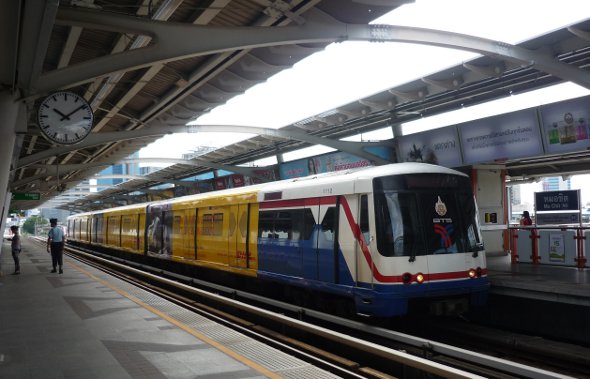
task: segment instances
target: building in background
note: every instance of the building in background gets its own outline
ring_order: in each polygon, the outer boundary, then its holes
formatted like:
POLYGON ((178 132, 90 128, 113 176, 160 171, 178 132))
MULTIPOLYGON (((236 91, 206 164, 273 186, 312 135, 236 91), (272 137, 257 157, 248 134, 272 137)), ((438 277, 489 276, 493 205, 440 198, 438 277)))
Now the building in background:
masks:
MULTIPOLYGON (((126 179, 120 178, 110 178, 107 176, 118 175, 125 175, 140 176, 140 168, 139 163, 123 163, 121 164, 116 164, 108 167, 97 174, 96 178, 97 184, 99 188, 104 188, 122 183, 126 181, 126 179), (102 179, 101 176, 106 176, 102 179)), ((139 152, 135 152, 135 153, 127 157, 127 159, 139 159, 139 152)))
POLYGON ((543 191, 551 191, 568 190, 572 190, 571 179, 569 178, 564 180, 560 177, 548 177, 543 179, 542 183, 543 191))

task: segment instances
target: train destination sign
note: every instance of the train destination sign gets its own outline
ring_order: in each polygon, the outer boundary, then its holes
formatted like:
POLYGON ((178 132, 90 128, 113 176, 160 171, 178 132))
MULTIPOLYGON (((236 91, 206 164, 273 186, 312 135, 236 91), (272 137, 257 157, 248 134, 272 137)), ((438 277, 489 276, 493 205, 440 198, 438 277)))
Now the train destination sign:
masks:
POLYGON ((580 195, 579 190, 566 190, 562 191, 555 191, 535 192, 535 198, 536 210, 537 212, 550 211, 579 211, 580 209, 579 195, 580 195))
POLYGON ((40 193, 33 193, 17 192, 13 192, 12 195, 11 199, 14 200, 40 200, 40 193))

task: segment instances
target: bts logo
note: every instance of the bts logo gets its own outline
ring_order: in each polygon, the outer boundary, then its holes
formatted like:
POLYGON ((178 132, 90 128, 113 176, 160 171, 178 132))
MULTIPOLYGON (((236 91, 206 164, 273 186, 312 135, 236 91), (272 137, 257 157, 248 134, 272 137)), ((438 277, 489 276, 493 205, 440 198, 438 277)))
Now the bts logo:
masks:
POLYGON ((444 224, 446 225, 439 224, 435 224, 434 227, 434 232, 439 235, 441 236, 441 247, 445 248, 449 248, 452 244, 452 241, 451 236, 454 230, 453 224, 444 224))

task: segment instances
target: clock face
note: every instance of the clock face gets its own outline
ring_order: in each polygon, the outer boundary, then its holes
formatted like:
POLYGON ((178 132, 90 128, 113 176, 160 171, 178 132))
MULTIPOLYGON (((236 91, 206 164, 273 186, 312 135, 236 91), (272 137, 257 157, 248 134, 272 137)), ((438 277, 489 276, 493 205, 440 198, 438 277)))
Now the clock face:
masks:
POLYGON ((93 126, 93 114, 92 109, 83 97, 71 92, 62 91, 54 93, 45 98, 39 107, 38 112, 38 122, 41 130, 46 137, 52 141, 61 144, 74 144, 81 141, 90 133, 93 126))

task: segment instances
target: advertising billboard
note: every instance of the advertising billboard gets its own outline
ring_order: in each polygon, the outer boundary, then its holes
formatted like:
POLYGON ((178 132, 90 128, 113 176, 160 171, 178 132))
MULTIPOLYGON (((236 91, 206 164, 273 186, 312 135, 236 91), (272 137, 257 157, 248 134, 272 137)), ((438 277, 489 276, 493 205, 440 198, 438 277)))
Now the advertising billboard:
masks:
POLYGON ((419 162, 436 164, 448 167, 458 167, 462 165, 461 151, 456 128, 455 126, 451 126, 408 135, 397 138, 399 155, 398 160, 401 162, 419 162))
POLYGON ((528 109, 520 111, 504 114, 459 124, 458 129, 463 150, 463 164, 475 164, 485 162, 495 162, 510 159, 543 155, 542 140, 535 109, 528 109))
POLYGON ((547 153, 550 154, 580 151, 586 150, 590 148, 590 126, 589 122, 590 114, 590 96, 586 96, 581 98, 549 104, 539 107, 544 139, 547 153))

